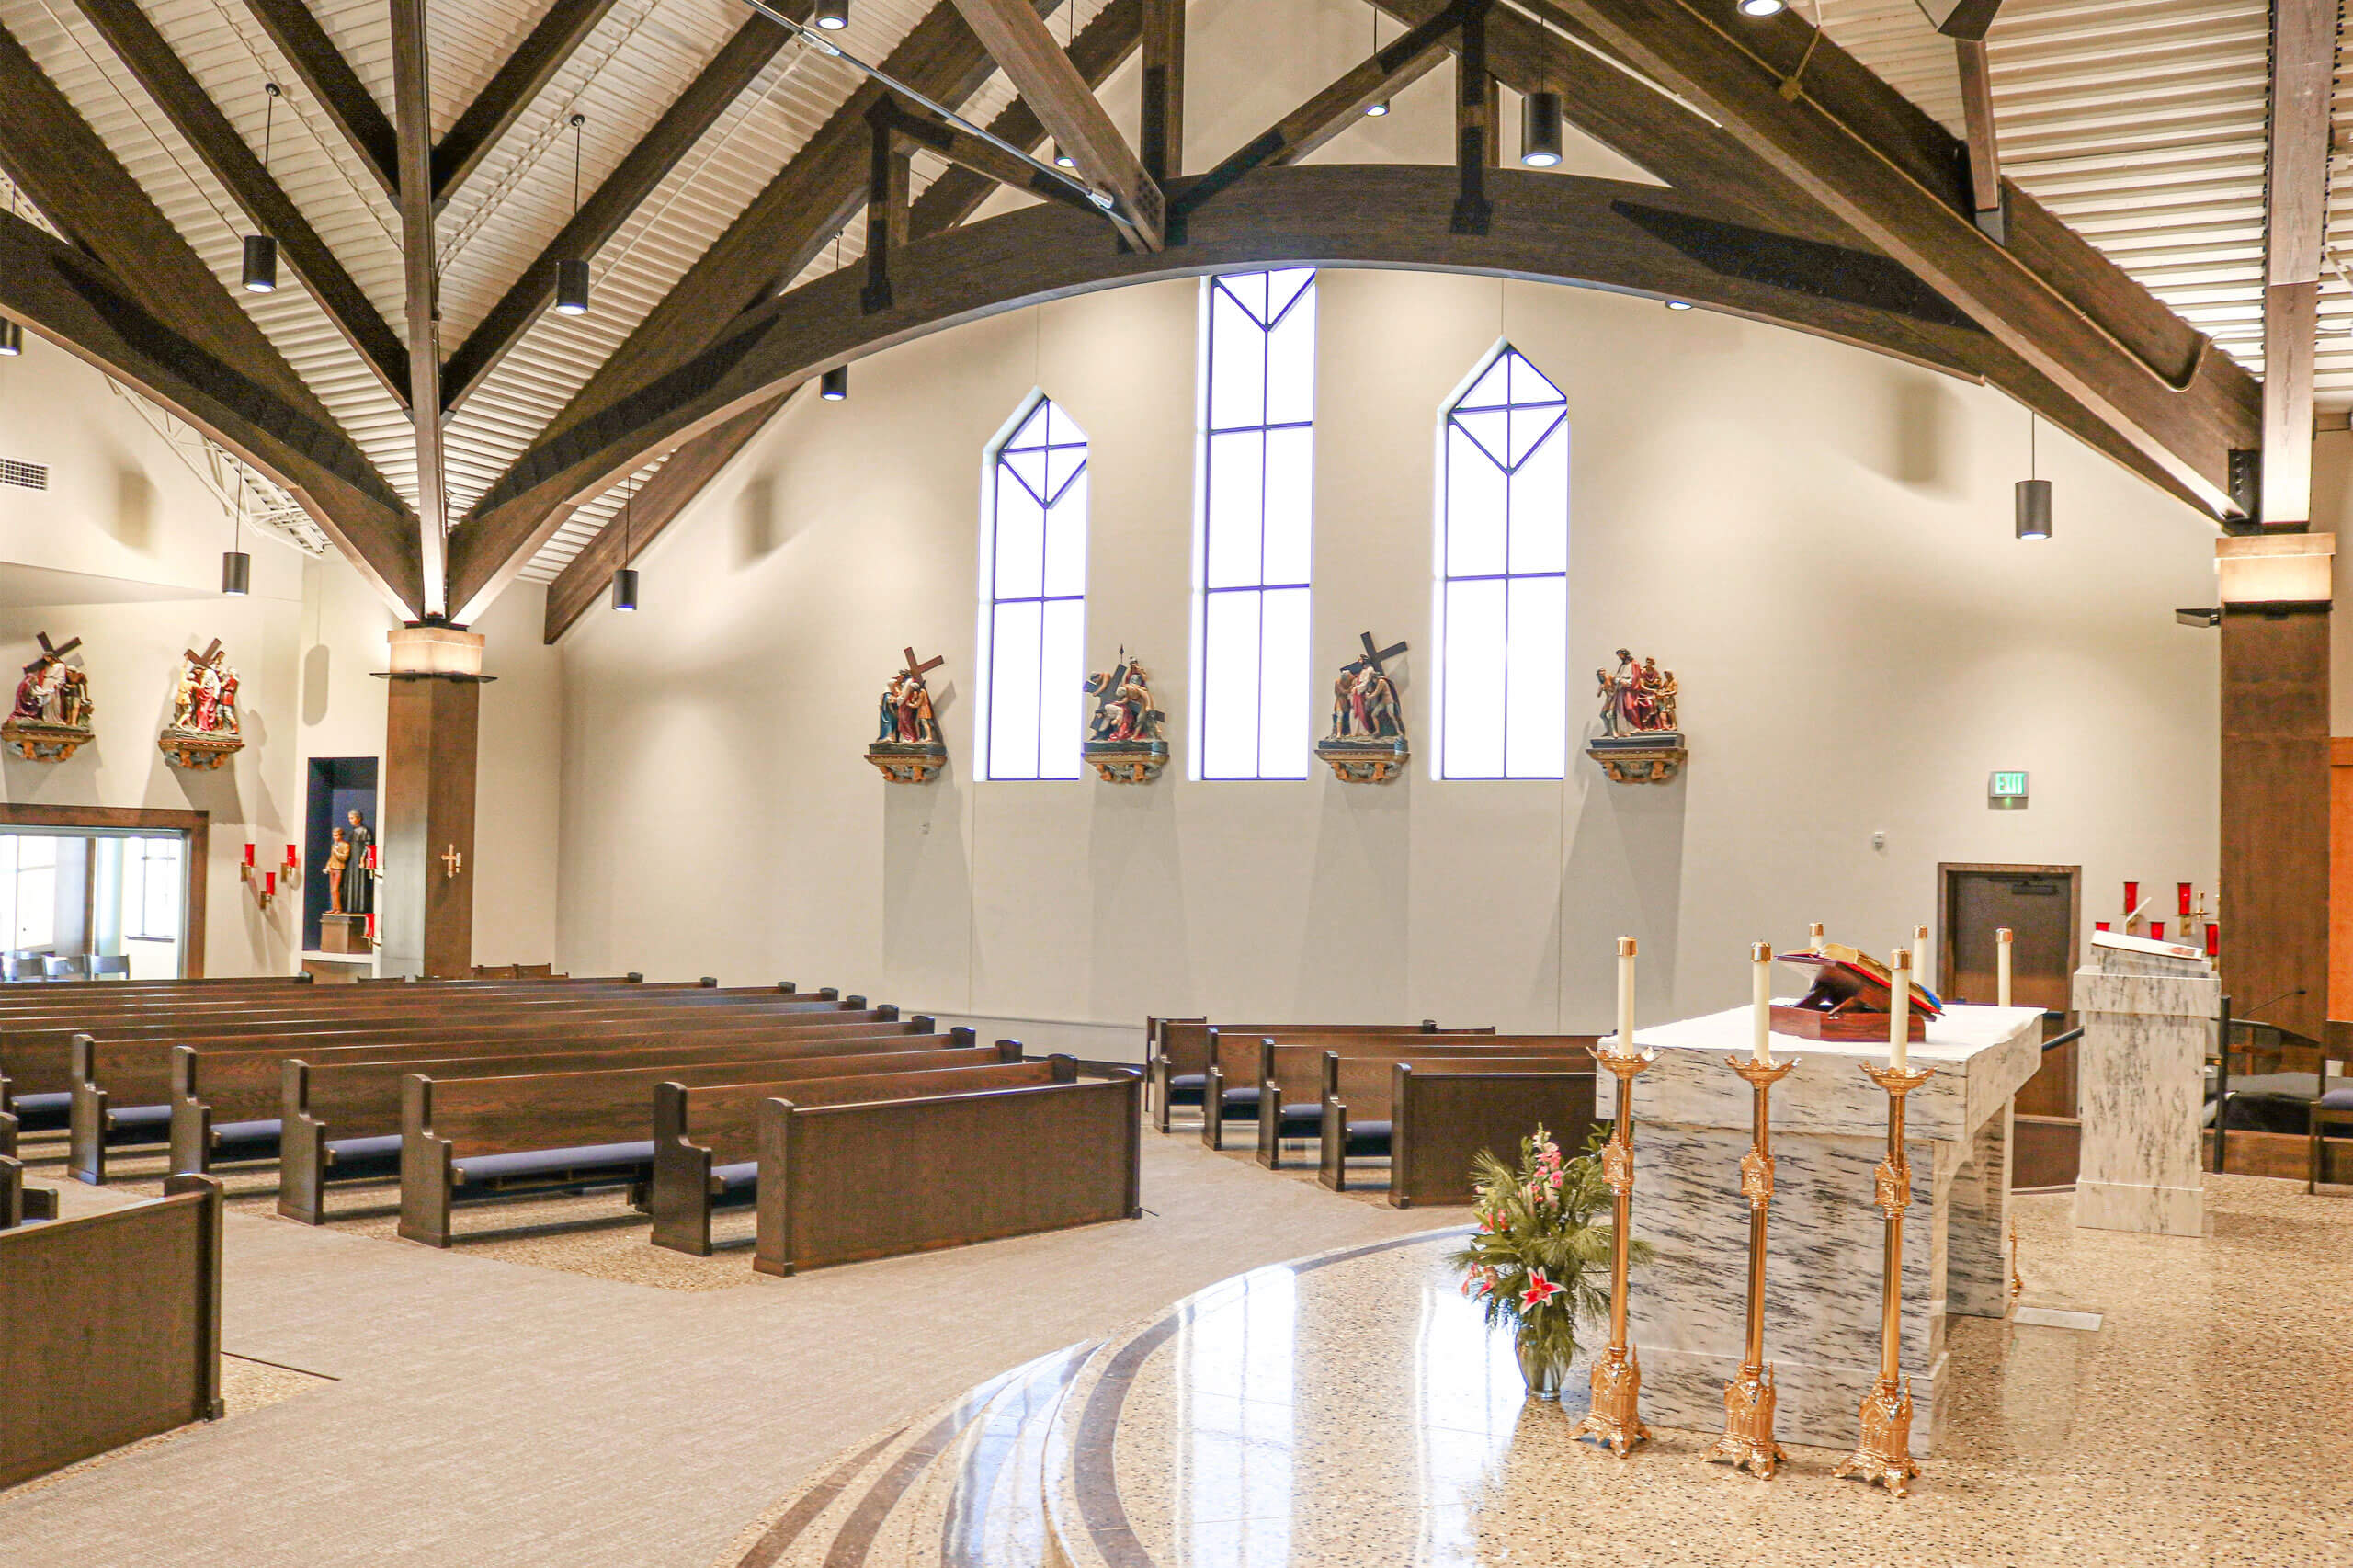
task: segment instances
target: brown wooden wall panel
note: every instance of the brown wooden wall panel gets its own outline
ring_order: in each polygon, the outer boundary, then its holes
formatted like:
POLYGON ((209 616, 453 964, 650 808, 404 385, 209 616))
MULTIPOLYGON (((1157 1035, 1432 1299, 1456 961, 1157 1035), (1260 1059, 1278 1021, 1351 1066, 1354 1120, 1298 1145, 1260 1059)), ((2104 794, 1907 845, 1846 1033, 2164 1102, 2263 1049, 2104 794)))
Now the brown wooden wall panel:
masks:
POLYGON ((2330 617, 2325 605, 2281 608, 2226 608, 2222 626, 2220 786, 2220 912, 2222 987, 2237 1009, 2315 1040, 2324 1038, 2329 980, 2330 812, 2329 676, 2330 617))
POLYGON ((218 1187, 201 1178, 180 1178, 175 1196, 121 1210, 0 1233, 0 1487, 11 1485, 134 1440, 219 1414, 220 1198, 218 1187))

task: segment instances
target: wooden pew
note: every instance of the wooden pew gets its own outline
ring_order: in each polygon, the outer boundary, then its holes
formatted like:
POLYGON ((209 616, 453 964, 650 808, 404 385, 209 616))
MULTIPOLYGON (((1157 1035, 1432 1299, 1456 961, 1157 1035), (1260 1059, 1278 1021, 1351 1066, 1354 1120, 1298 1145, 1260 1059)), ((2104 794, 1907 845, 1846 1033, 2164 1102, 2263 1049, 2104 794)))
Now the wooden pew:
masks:
MULTIPOLYGON (((400 1236, 439 1247, 451 1244, 450 1211, 460 1187, 481 1193, 549 1189, 627 1180, 640 1199, 651 1179, 653 1090, 658 1082, 723 1083, 756 1078, 780 1056, 806 1057, 789 1046, 760 1053, 747 1047, 739 1060, 690 1066, 654 1066, 455 1079, 412 1072, 403 1078, 400 1236)), ((1006 1040, 995 1046, 836 1057, 838 1075, 1019 1060, 1019 1044, 1006 1040)))
POLYGON ((1170 1109, 1175 1104, 1199 1106, 1207 1057, 1206 1017, 1165 1017, 1147 1016, 1144 1073, 1147 1093, 1147 1109, 1157 1131, 1169 1131, 1170 1109))
MULTIPOLYGON (((208 1020, 192 1038, 211 1045, 241 1040, 256 1048, 280 1043, 301 1050, 377 1041, 415 1044, 501 1033, 520 1038, 557 1036, 609 1023, 636 1028, 683 1030, 722 1028, 767 1019, 835 1019, 853 1011, 831 1003, 763 992, 722 1005, 686 1006, 616 1003, 524 1012, 454 1010, 405 1019, 373 1015, 301 1028, 278 1028, 239 1035, 215 1034, 208 1020)), ((69 1043, 69 1173, 85 1183, 103 1184, 107 1149, 170 1141, 172 1051, 191 1037, 185 1027, 167 1027, 119 1036, 75 1035, 69 1043)))
POLYGON ((1479 1034, 1468 1036, 1390 1035, 1327 1036, 1305 1042, 1264 1041, 1260 1049, 1261 1105, 1279 1108, 1276 1116, 1261 1114, 1256 1122, 1258 1164, 1279 1169, 1282 1139, 1318 1140, 1332 1095, 1332 1057, 1339 1058, 1338 1069, 1349 1074, 1347 1087, 1366 1096, 1385 1096, 1390 1085, 1385 1062, 1406 1059, 1433 1067, 1456 1060, 1473 1065, 1496 1058, 1591 1070, 1590 1036, 1479 1034))
POLYGON ((1251 1121, 1255 1137, 1262 1089, 1259 1073, 1262 1046, 1270 1040, 1284 1043, 1370 1040, 1389 1037, 1421 1039, 1493 1036, 1493 1027, 1442 1030, 1434 1020, 1425 1020, 1418 1026, 1272 1025, 1212 1026, 1206 1031, 1209 1044, 1204 1083, 1202 1141, 1211 1150, 1222 1150, 1225 1122, 1232 1120, 1251 1121))
POLYGON ((1390 1077, 1385 1102, 1349 1079, 1351 1071, 1344 1061, 1336 1069, 1336 1094, 1326 1113, 1318 1180, 1336 1191, 1345 1188, 1346 1161, 1350 1154, 1390 1154, 1390 1205, 1402 1208, 1415 1203, 1461 1204, 1472 1201, 1472 1160, 1482 1149, 1513 1159, 1519 1142, 1542 1124, 1566 1153, 1578 1151, 1594 1125, 1595 1090, 1593 1064, 1553 1071, 1509 1071, 1498 1063, 1473 1065, 1451 1059, 1425 1066, 1409 1060, 1365 1063, 1368 1074, 1385 1068, 1390 1077), (1364 1124, 1386 1119, 1385 1136, 1364 1124), (1339 1091, 1355 1092, 1353 1106, 1339 1091))
POLYGON ((798 1107, 916 1097, 1077 1080, 1075 1059, 1059 1055, 1041 1061, 853 1076, 832 1074, 828 1062, 797 1063, 752 1082, 692 1085, 668 1081, 655 1085, 654 1108, 654 1153, 651 1201, 652 1244, 699 1256, 710 1256, 712 1212, 722 1202, 751 1203, 757 1188, 759 1107, 771 1098, 786 1098, 798 1107))
POLYGON ((131 1442, 193 1421, 220 1417, 222 1200, 220 1186, 205 1176, 172 1177, 162 1199, 81 1217, 0 1230, 0 1489, 131 1442))
POLYGON ((931 1097, 801 1107, 777 1097, 761 1103, 754 1268, 785 1277, 801 1269, 1140 1216, 1141 1077, 1124 1073, 1113 1077, 931 1097))
POLYGON ((55 1219, 57 1211, 57 1194, 54 1188, 24 1185, 22 1163, 12 1157, 0 1154, 0 1230, 7 1230, 29 1222, 55 1219))
POLYGON ((276 1155, 281 1133, 282 1064, 293 1059, 317 1064, 558 1052, 597 1053, 657 1045, 714 1044, 785 1038, 851 1039, 933 1033, 933 1019, 902 1020, 894 1006, 796 1017, 790 1021, 717 1020, 601 1020, 562 1028, 475 1032, 434 1031, 386 1043, 349 1044, 335 1037, 278 1042, 265 1047, 193 1042, 173 1046, 169 1071, 170 1170, 204 1173, 215 1160, 267 1159, 276 1155))
POLYGON ((421 1073, 438 1081, 587 1072, 623 1066, 694 1065, 754 1058, 764 1063, 801 1058, 932 1060, 923 1053, 972 1049, 970 1029, 840 1038, 826 1035, 694 1044, 661 1043, 619 1044, 589 1053, 563 1051, 539 1054, 382 1058, 355 1062, 287 1060, 281 1063, 281 1124, 278 1213, 312 1225, 324 1222, 324 1190, 331 1182, 365 1180, 398 1173, 402 1152, 404 1080, 421 1073))

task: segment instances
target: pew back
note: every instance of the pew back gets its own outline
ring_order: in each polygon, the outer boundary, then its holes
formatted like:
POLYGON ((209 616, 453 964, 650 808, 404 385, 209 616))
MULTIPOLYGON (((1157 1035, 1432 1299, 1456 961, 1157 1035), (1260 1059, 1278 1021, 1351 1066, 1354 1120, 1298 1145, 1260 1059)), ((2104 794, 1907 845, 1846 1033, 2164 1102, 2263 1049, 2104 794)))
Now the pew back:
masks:
POLYGON ((1520 1142, 1542 1124, 1566 1152, 1581 1147, 1593 1122, 1595 1101, 1593 1068, 1578 1072, 1504 1074, 1454 1067, 1425 1072, 1400 1062, 1392 1066, 1391 1205, 1461 1204, 1472 1201, 1472 1161, 1483 1149, 1510 1162, 1520 1142))
MULTIPOLYGON (((1506 1072, 1525 1069, 1482 1062, 1480 1050, 1436 1048, 1386 1051, 1375 1048, 1327 1052, 1317 1064, 1317 1098, 1344 1105, 1351 1120, 1392 1119, 1393 1067, 1401 1063, 1419 1072, 1506 1072)), ((1495 1036, 1491 1053, 1496 1057, 1547 1062, 1551 1071, 1581 1072, 1590 1076, 1595 1068, 1589 1049, 1600 1037, 1593 1035, 1495 1036)))

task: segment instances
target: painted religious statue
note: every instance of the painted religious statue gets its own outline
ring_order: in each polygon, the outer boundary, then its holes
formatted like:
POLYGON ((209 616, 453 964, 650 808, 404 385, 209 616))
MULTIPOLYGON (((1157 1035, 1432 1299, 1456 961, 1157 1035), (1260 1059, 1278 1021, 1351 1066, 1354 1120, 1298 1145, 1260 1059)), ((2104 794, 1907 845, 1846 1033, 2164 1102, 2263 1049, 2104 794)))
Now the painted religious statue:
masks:
POLYGON ((236 671, 226 664, 221 642, 215 638, 202 654, 187 649, 175 687, 173 715, 157 738, 159 747, 174 766, 192 769, 215 769, 244 745, 237 701, 239 680, 236 671))
POLYGON ((1676 716, 1679 687, 1672 671, 1660 671, 1654 658, 1644 658, 1638 665, 1630 651, 1620 648, 1616 670, 1596 670, 1602 731, 1586 748, 1612 781, 1623 783, 1666 783, 1678 774, 1688 755, 1676 716))
POLYGON ((880 698, 877 735, 864 755, 891 782, 923 783, 945 767, 947 756, 926 678, 928 672, 945 663, 941 655, 919 662, 911 647, 904 650, 904 666, 888 682, 880 698))
POLYGON ((8 717, 0 723, 0 736, 27 760, 63 761, 94 737, 90 722, 94 709, 85 671, 64 661, 82 642, 78 636, 56 647, 45 632, 39 634, 40 654, 24 667, 8 717))
POLYGON ((375 841, 359 811, 354 807, 347 812, 347 825, 334 829, 337 844, 330 853, 330 894, 335 914, 365 915, 374 911, 375 841), (333 857, 339 851, 347 853, 339 868, 333 857))
POLYGON ((1401 772, 1410 756, 1401 703, 1389 663, 1409 650, 1404 641, 1383 650, 1370 632, 1360 633, 1361 654, 1342 666, 1334 682, 1330 731, 1314 749, 1342 781, 1382 783, 1401 772))
POLYGON ((1082 688, 1097 701, 1080 754, 1105 781, 1140 784, 1157 778, 1166 764, 1169 750, 1164 734, 1165 715, 1154 706, 1146 668, 1121 649, 1115 669, 1088 676, 1082 688))

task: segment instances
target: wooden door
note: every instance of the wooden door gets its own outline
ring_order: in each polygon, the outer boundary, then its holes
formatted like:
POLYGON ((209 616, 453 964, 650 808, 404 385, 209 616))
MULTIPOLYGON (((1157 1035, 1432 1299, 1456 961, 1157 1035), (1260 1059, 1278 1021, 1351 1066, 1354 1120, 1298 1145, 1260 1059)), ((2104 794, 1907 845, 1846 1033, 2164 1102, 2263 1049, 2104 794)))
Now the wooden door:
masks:
MULTIPOLYGON (((2040 865, 1947 864, 1939 867, 1942 995, 1960 1001, 1991 1005, 1998 998, 1995 930, 2006 926, 2013 932, 2012 1003, 2066 1014, 2081 936, 2079 867, 2040 865)), ((2038 1073, 2017 1093, 2013 1185, 2039 1188, 2070 1185, 2075 1177, 2079 1134, 2075 1047, 2071 1044, 2047 1053, 2038 1073)))

